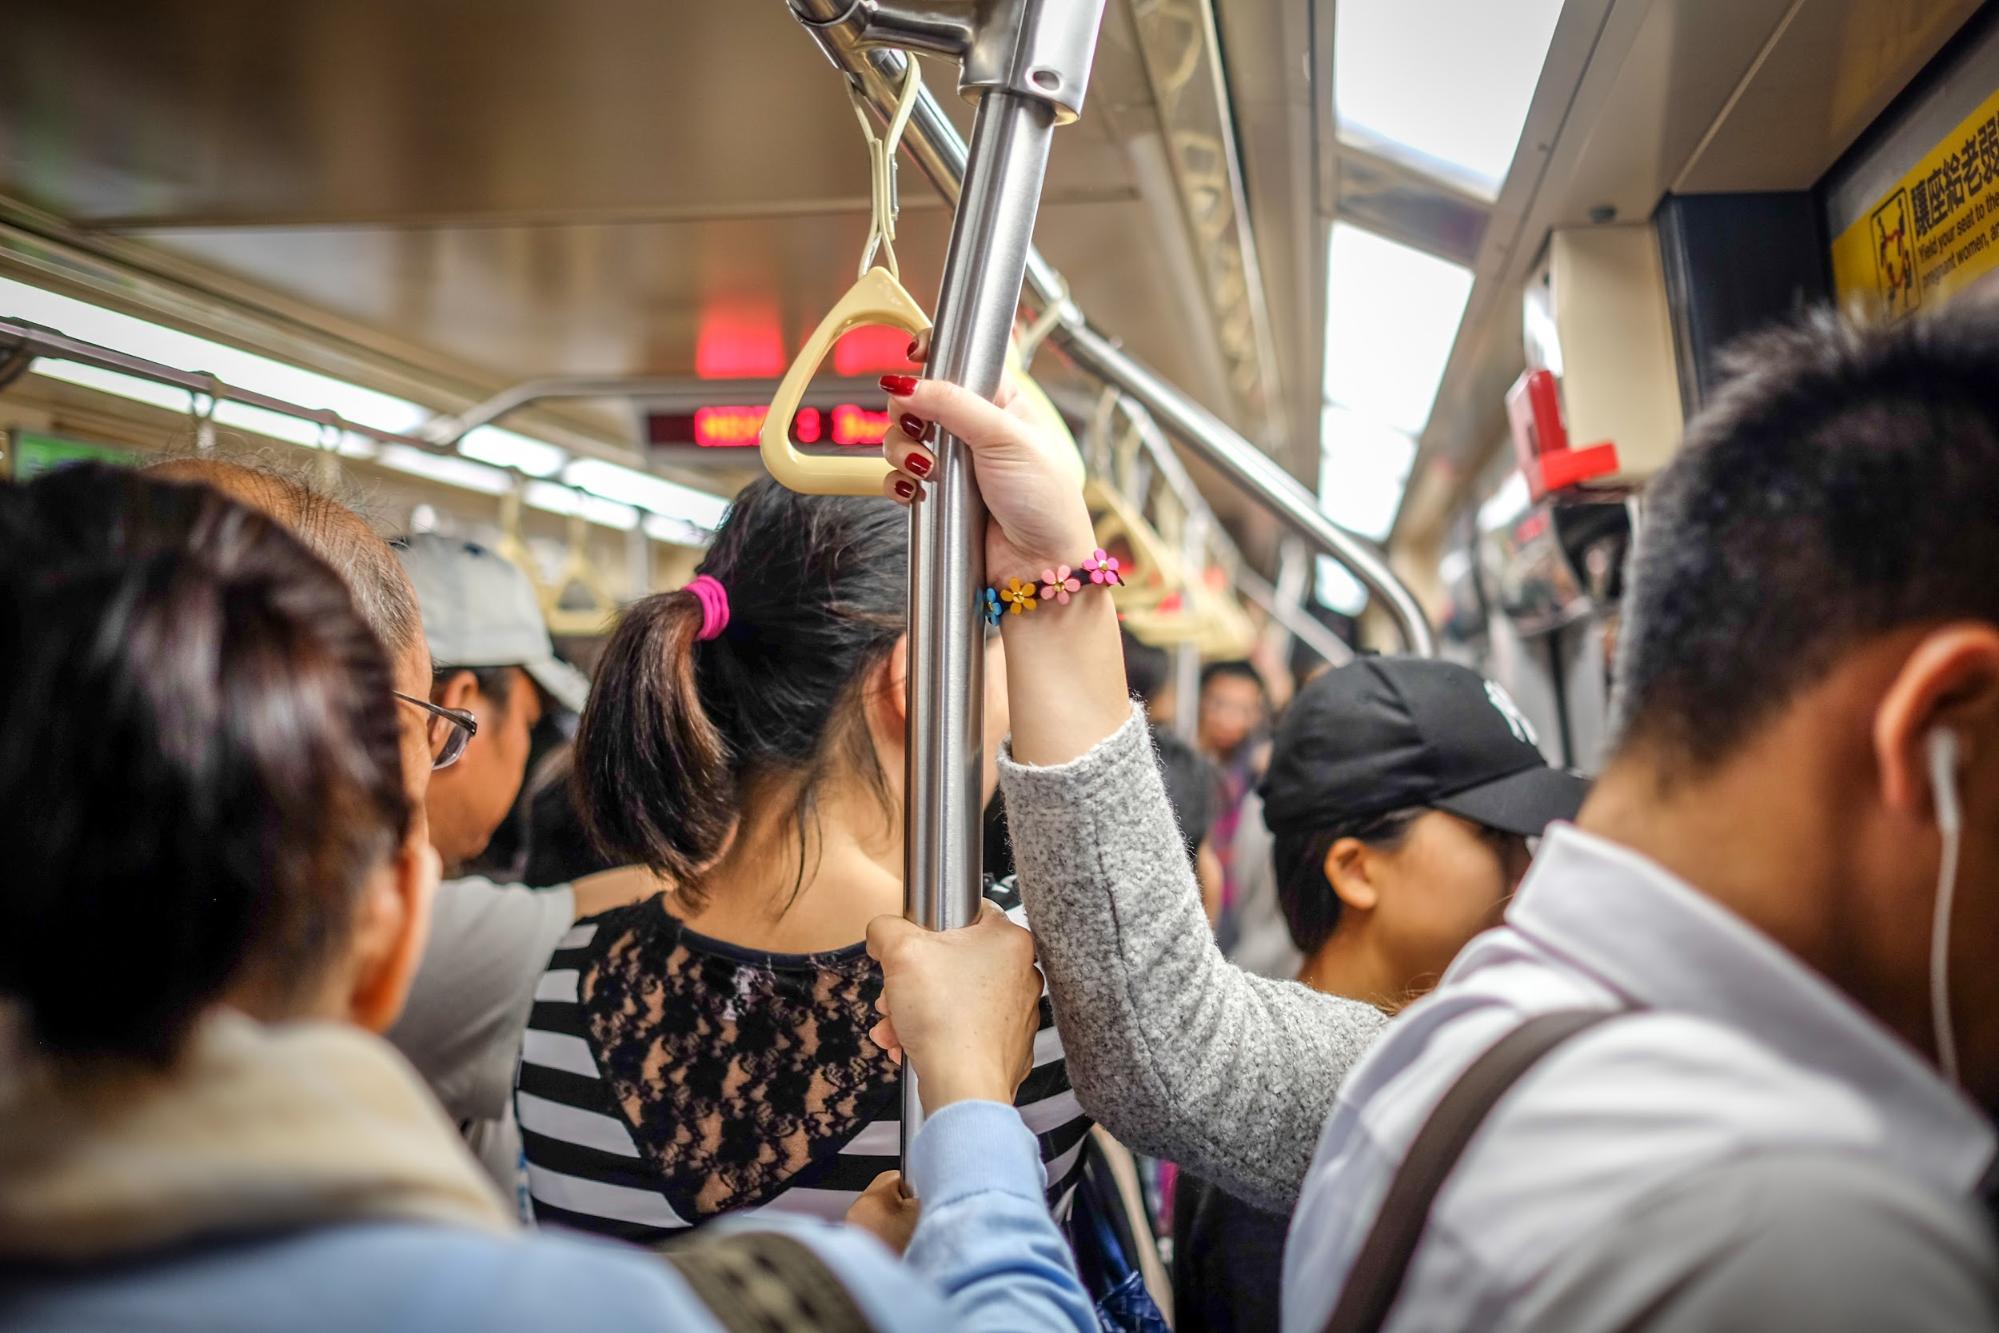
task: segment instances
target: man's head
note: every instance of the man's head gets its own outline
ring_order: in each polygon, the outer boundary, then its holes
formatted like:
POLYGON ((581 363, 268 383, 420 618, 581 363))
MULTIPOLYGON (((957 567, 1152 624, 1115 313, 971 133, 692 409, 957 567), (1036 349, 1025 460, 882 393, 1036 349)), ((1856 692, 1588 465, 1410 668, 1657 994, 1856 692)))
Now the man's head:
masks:
POLYGON ((1213 662, 1202 670, 1199 699, 1198 738, 1202 751, 1221 760, 1229 757, 1264 724, 1269 701, 1261 678, 1251 663, 1239 660, 1213 662))
POLYGON ((531 733, 542 716, 542 690, 573 711, 580 711, 587 695, 586 679, 555 656, 532 585, 521 570, 485 546, 433 533, 400 539, 394 546, 417 592, 435 677, 422 693, 440 707, 471 713, 478 726, 459 759, 432 775, 426 803, 432 842, 447 865, 458 865, 483 851, 515 802, 528 765, 531 733))
POLYGON ((1919 1047, 1930 1050, 1929 941, 1941 853, 1930 737, 1951 732, 1966 829, 1949 972, 1967 1087, 1989 1104, 1999 1101, 1999 311, 1963 304, 1942 313, 1870 330, 1824 315, 1746 344, 1733 358, 1733 377, 1689 428, 1683 450, 1649 490, 1618 655, 1618 748, 1582 821, 1636 844, 1779 939, 1919 1047))
MULTIPOLYGON (((391 660, 395 691, 421 698, 429 694, 431 664, 416 593, 388 545, 351 508, 295 479, 268 468, 210 459, 177 458, 147 469, 156 479, 207 484, 232 499, 267 514, 288 529, 345 580, 358 611, 383 644, 391 660)), ((398 714, 406 783, 420 812, 430 777, 433 748, 431 717, 422 710, 392 697, 383 703, 398 714)))

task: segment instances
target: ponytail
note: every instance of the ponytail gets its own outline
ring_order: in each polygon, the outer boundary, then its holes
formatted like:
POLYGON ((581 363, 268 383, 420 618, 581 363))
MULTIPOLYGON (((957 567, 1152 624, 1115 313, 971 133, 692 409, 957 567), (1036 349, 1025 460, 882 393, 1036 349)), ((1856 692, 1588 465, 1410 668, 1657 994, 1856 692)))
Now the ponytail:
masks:
POLYGON ((699 597, 685 588, 644 598, 624 611, 604 653, 577 733, 573 778, 587 829, 601 850, 620 864, 643 864, 684 891, 722 851, 735 817, 727 743, 703 708, 695 676, 695 645, 705 616, 699 597))
POLYGON ((641 863, 670 882, 684 902, 700 903, 700 878, 723 852, 739 819, 758 817, 755 801, 789 799, 802 885, 819 781, 832 771, 850 772, 888 802, 889 793, 861 722, 858 684, 889 654, 906 628, 908 524, 902 509, 885 499, 800 496, 762 478, 737 496, 691 586, 640 600, 624 612, 601 661, 575 742, 575 785, 586 824, 602 851, 620 863, 641 863))

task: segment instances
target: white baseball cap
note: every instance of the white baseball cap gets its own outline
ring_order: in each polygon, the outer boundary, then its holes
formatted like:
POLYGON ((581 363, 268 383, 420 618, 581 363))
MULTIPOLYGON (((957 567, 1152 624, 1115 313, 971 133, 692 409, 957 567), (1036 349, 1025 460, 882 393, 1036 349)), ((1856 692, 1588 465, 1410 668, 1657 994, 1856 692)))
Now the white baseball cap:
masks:
POLYGON ((426 638, 434 663, 441 667, 477 668, 519 666, 559 704, 580 714, 589 691, 588 677, 556 656, 534 589, 525 573, 490 548, 465 540, 424 532, 393 542, 419 598, 426 638))

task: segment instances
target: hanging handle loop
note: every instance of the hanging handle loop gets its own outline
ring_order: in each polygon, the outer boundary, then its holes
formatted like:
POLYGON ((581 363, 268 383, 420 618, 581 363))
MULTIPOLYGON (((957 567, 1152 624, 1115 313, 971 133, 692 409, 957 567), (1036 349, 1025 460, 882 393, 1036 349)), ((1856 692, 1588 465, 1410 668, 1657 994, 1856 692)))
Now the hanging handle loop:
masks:
POLYGON ((806 494, 879 495, 891 469, 879 451, 850 450, 839 455, 808 454, 796 448, 790 437, 790 426, 811 381, 835 343, 848 332, 863 326, 889 326, 915 335, 930 329, 930 320, 916 299, 902 286, 893 243, 898 210, 895 176, 898 144, 921 91, 920 74, 914 57, 908 59, 901 97, 886 134, 876 135, 870 116, 856 89, 848 88, 868 146, 871 175, 871 222, 856 281, 820 322, 791 363, 763 420, 759 438, 760 455, 771 476, 791 490, 806 494))

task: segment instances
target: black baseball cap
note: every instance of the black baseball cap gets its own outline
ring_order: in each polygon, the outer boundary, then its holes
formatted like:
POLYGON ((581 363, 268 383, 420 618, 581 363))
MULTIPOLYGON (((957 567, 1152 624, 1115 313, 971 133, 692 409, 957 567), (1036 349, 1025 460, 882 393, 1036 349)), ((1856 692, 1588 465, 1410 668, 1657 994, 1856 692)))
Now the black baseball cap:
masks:
POLYGON ((1551 821, 1574 818, 1589 787, 1584 777, 1550 766, 1538 748, 1534 731, 1502 686, 1461 665, 1412 657, 1369 657, 1324 674, 1300 690, 1280 720, 1262 793, 1266 823, 1275 834, 1341 828, 1414 806, 1444 810, 1490 828, 1527 837, 1539 836, 1551 821))

